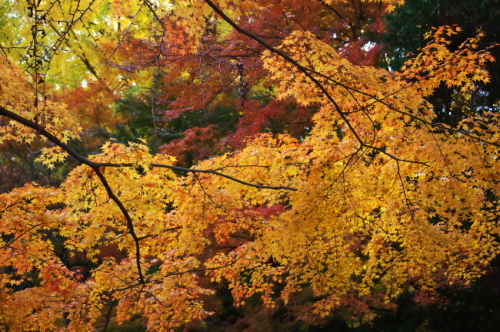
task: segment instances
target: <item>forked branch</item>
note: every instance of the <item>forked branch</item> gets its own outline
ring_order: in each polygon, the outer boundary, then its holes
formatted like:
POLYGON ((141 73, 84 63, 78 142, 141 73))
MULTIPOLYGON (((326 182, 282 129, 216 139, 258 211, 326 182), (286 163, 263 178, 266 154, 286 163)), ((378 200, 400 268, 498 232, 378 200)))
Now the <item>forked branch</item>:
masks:
MULTIPOLYGON (((329 81, 334 84, 344 88, 348 91, 351 91, 372 98, 376 101, 381 103, 392 110, 400 114, 408 116, 417 121, 434 127, 463 135, 482 143, 498 147, 500 147, 500 143, 487 141, 482 138, 460 130, 444 126, 438 123, 433 123, 415 115, 396 108, 387 103, 383 99, 371 94, 349 86, 315 70, 301 65, 288 54, 274 47, 251 32, 243 28, 228 16, 211 0, 204 0, 220 17, 239 32, 256 41, 270 51, 278 55, 288 62, 292 64, 315 84, 333 105, 336 111, 348 127, 362 147, 373 148, 373 147, 365 143, 357 133, 347 117, 338 104, 321 83, 312 75, 316 75, 329 81)), ((400 160, 399 161, 422 163, 417 161, 400 160)), ((387 155, 392 158, 398 160, 395 156, 387 155)))
MULTIPOLYGON (((140 282, 146 283, 140 262, 141 258, 140 242, 142 238, 137 237, 132 218, 123 204, 113 191, 104 175, 101 171, 101 167, 134 167, 137 165, 130 163, 125 164, 103 163, 98 163, 84 157, 54 135, 47 131, 42 125, 25 118, 0 106, 0 115, 4 116, 25 126, 34 129, 42 136, 65 151, 67 153, 81 163, 86 165, 93 169, 96 174, 99 178, 108 195, 115 203, 119 208, 126 220, 127 228, 135 243, 135 255, 140 282)), ((197 173, 207 173, 223 177, 247 186, 264 189, 277 189, 296 190, 298 189, 287 187, 277 187, 253 184, 248 182, 243 181, 233 177, 214 170, 206 170, 185 168, 176 166, 160 164, 151 164, 152 167, 159 167, 188 172, 197 173)))

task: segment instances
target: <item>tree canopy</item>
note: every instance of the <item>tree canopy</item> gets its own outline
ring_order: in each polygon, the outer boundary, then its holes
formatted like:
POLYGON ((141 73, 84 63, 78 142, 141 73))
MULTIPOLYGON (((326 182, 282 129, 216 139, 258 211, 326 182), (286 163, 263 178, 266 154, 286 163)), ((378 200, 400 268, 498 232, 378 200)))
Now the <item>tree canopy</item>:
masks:
MULTIPOLYGON (((496 45, 487 28, 475 32, 451 22, 425 30, 418 48, 390 47, 391 30, 405 13, 414 11, 415 1, 273 0, 193 0, 163 1, 46 0, 22 2, 7 0, 0 5, 0 131, 2 179, 6 175, 0 198, 0 327, 14 331, 82 331, 107 330, 111 324, 139 321, 150 330, 209 329, 215 317, 229 316, 227 307, 254 309, 254 316, 282 315, 284 328, 326 325, 340 312, 346 324, 365 324, 377 319, 380 312, 397 310, 398 301, 406 295, 422 305, 444 301, 438 290, 466 288, 491 270, 499 251, 499 126, 498 99, 488 89, 496 45), (438 93, 448 88, 446 113, 438 93), (487 102, 474 103, 483 96, 487 102)), ((259 330, 259 320, 245 320, 235 329, 259 330)))

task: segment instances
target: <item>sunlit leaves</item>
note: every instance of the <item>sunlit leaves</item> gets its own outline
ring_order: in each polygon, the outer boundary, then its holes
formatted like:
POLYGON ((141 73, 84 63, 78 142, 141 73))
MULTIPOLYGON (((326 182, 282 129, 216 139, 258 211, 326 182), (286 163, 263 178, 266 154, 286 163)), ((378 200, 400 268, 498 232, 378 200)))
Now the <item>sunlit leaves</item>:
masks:
MULTIPOLYGON (((106 309, 111 313, 115 305, 117 321, 124 322, 139 314, 152 331, 172 329, 211 315, 203 300, 214 294, 211 282, 228 285, 236 306, 244 306, 249 298, 259 297, 266 308, 275 309, 294 302, 300 294, 309 294, 310 315, 297 315, 309 323, 317 322, 348 303, 389 302, 411 287, 427 292, 443 284, 466 284, 478 278, 498 252, 498 115, 485 112, 468 118, 455 129, 436 123, 435 109, 425 98, 441 83, 458 88, 464 96, 473 92, 476 82, 489 79, 482 66, 493 58, 484 50, 476 51, 476 39, 466 41, 457 51, 448 50, 448 37, 461 32, 455 27, 437 28, 429 44, 400 72, 392 72, 348 61, 340 46, 304 27, 276 34, 281 55, 271 46, 263 53, 262 45, 247 49, 234 40, 215 58, 212 45, 222 46, 226 37, 235 37, 203 1, 177 1, 170 6, 149 2, 126 4, 116 0, 109 6, 96 1, 97 11, 71 23, 71 42, 55 34, 39 37, 62 52, 67 46, 72 52, 59 67, 47 65, 47 77, 60 87, 45 85, 38 65, 29 77, 13 60, 1 59, 0 102, 4 109, 0 132, 2 141, 32 142, 43 133, 49 142, 38 160, 52 168, 69 152, 84 164, 73 169, 59 189, 29 185, 0 196, 1 240, 0 251, 2 303, 7 303, 1 322, 20 330, 93 330, 106 309), (49 144, 78 138, 80 127, 115 121, 108 104, 128 86, 152 84, 152 76, 162 86, 165 120, 175 121, 188 111, 201 110, 206 118, 220 109, 244 114, 237 130, 217 144, 219 130, 214 124, 184 130, 185 140, 174 141, 154 155, 144 142, 123 144, 110 140, 87 160, 63 144, 55 148, 49 144), (65 77, 63 69, 75 62, 78 54, 88 60, 84 75, 88 85, 74 88, 71 96, 63 96, 61 88, 80 85, 75 77, 65 77), (166 153, 198 153, 195 170, 171 166, 177 161, 166 153), (293 114, 305 121, 297 134, 286 133, 279 118, 293 114), (165 51, 181 62, 158 76, 152 64, 167 66, 165 51), (233 51, 244 52, 245 58, 260 56, 258 61, 239 60, 233 51), (223 155, 217 148, 227 144, 235 151, 223 155), (80 258, 87 264, 84 268, 68 262, 80 258), (110 31, 101 31, 106 22, 110 31)), ((220 2, 221 9, 253 28, 264 5, 260 1, 220 2)), ((70 13, 83 14, 71 6, 52 10, 43 2, 39 10, 59 21, 70 13)), ((295 18, 292 10, 284 12, 285 21, 295 18)), ((400 1, 385 1, 389 5, 401 5, 400 1)), ((325 1, 329 6, 343 1, 325 1)))
POLYGON ((417 79, 423 83, 421 87, 425 87, 429 90, 422 90, 422 95, 429 95, 434 88, 438 87, 441 82, 445 82, 448 87, 459 87, 462 93, 469 92, 474 90, 474 83, 482 82, 485 83, 489 82, 489 75, 484 68, 485 64, 496 60, 485 50, 476 50, 478 41, 483 36, 480 32, 477 37, 468 39, 461 44, 455 52, 450 51, 447 46, 451 44, 451 37, 460 33, 461 28, 457 26, 452 27, 448 26, 444 26, 433 30, 432 34, 425 36, 432 39, 415 58, 407 62, 403 68, 403 75, 408 79, 417 79))

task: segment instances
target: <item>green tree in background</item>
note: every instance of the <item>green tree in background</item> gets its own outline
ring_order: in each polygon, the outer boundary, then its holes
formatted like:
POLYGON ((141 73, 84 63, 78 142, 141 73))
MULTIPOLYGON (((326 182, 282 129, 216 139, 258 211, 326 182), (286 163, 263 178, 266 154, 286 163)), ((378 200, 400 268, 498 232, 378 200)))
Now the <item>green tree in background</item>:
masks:
MULTIPOLYGON (((456 25, 463 29, 462 33, 452 39, 451 48, 456 48, 467 39, 480 32, 485 34, 478 44, 479 49, 500 42, 500 0, 409 0, 385 16, 386 30, 381 39, 385 52, 383 59, 384 66, 398 71, 406 61, 418 52, 427 42, 423 36, 434 28, 445 25, 456 25)), ((470 99, 465 99, 453 88, 442 84, 429 99, 434 106, 437 116, 436 121, 456 126, 465 116, 484 111, 498 111, 500 98, 500 62, 496 61, 485 65, 491 76, 491 81, 487 84, 478 83, 480 88, 470 99)), ((490 52, 496 59, 500 59, 500 47, 493 47, 490 52)))

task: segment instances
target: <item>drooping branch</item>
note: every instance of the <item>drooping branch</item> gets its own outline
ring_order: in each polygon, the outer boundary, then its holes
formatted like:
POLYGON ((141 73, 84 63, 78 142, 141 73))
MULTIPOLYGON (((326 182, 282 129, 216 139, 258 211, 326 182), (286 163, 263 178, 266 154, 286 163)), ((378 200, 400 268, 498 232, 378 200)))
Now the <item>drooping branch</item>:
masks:
POLYGON ((34 129, 39 135, 43 136, 56 145, 63 149, 67 153, 81 163, 87 165, 93 169, 99 168, 101 165, 88 159, 81 155, 58 138, 52 134, 45 130, 45 129, 42 125, 27 119, 23 117, 0 106, 0 115, 4 116, 21 124, 25 126, 34 129))
MULTIPOLYGON (((93 169, 96 174, 99 178, 107 193, 110 199, 114 201, 119 208, 126 220, 127 228, 135 243, 135 253, 136 261, 140 282, 145 284, 145 280, 140 262, 141 258, 140 242, 142 238, 137 237, 132 218, 123 204, 113 191, 104 175, 101 171, 101 167, 134 167, 137 165, 130 163, 125 164, 105 163, 98 163, 84 157, 54 135, 47 131, 42 125, 25 118, 0 106, 0 115, 8 118, 34 130, 54 144, 58 146, 71 156, 81 163, 86 165, 93 169)), ((208 170, 192 169, 169 165, 159 164, 151 164, 152 167, 157 167, 168 168, 174 170, 196 173, 205 173, 217 175, 248 186, 263 189, 277 189, 296 190, 298 189, 287 187, 277 187, 253 184, 248 182, 243 181, 233 177, 214 170, 208 170)))
MULTIPOLYGON (((243 28, 228 16, 211 0, 204 0, 207 4, 229 24, 239 32, 256 41, 267 49, 283 58, 283 59, 292 64, 298 69, 316 85, 333 105, 336 111, 362 146, 369 148, 373 148, 362 140, 346 116, 347 113, 343 111, 326 89, 313 75, 316 75, 329 81, 334 84, 339 86, 349 91, 355 92, 373 99, 394 111, 400 114, 408 116, 417 121, 444 130, 460 134, 485 144, 500 147, 500 143, 487 141, 464 131, 447 127, 437 123, 433 123, 415 115, 396 108, 387 103, 381 98, 366 92, 349 86, 311 68, 305 67, 300 64, 289 55, 281 50, 274 47, 251 32, 243 28)), ((399 160, 407 162, 407 160, 399 160)))
POLYGON ((127 210, 119 199, 114 193, 107 180, 100 170, 101 165, 92 161, 87 158, 85 158, 55 136, 47 131, 43 126, 27 119, 0 106, 0 114, 37 131, 41 135, 47 138, 47 139, 61 148, 78 161, 85 164, 93 169, 103 185, 109 197, 116 203, 126 220, 127 228, 135 243, 135 253, 138 272, 141 283, 146 282, 142 272, 142 268, 140 263, 141 255, 139 243, 140 241, 135 231, 133 222, 127 210))
POLYGON ((334 98, 329 93, 326 89, 310 72, 307 68, 303 66, 286 53, 274 47, 254 34, 243 28, 225 14, 215 3, 210 0, 204 0, 207 4, 229 24, 239 32, 253 39, 272 52, 280 56, 288 62, 295 66, 321 90, 321 91, 333 105, 337 113, 346 124, 357 140, 362 146, 366 146, 364 142, 358 134, 334 98))
POLYGON ((357 93, 367 97, 371 98, 387 107, 393 111, 402 115, 408 116, 414 120, 433 127, 447 131, 460 134, 468 137, 482 143, 498 147, 500 147, 499 143, 487 141, 477 136, 475 136, 464 131, 450 127, 446 127, 441 124, 437 123, 433 123, 420 117, 405 111, 399 109, 387 103, 384 99, 390 96, 395 95, 395 93, 381 97, 377 97, 377 96, 363 91, 349 86, 328 76, 314 70, 308 69, 311 72, 345 89, 349 92, 357 93))
POLYGON ((140 262, 141 257, 140 242, 141 239, 137 236, 132 219, 126 208, 120 200, 115 194, 100 169, 94 169, 96 174, 99 178, 105 189, 108 195, 116 204, 119 208, 126 220, 127 228, 134 241, 135 247, 136 264, 137 266, 140 282, 144 284, 145 280, 142 272, 142 268, 140 262))
MULTIPOLYGON (((135 167, 138 165, 131 163, 101 163, 95 162, 83 156, 52 134, 45 130, 43 126, 25 118, 0 106, 0 115, 2 115, 35 130, 50 141, 61 148, 78 161, 90 167, 98 174, 100 167, 135 167)), ((247 182, 225 174, 217 170, 206 170, 190 168, 186 168, 177 166, 153 163, 149 166, 154 167, 168 168, 179 171, 195 173, 204 173, 211 174, 226 178, 244 185, 261 189, 286 190, 291 190, 295 191, 298 189, 284 186, 272 186, 260 185, 247 182)))

